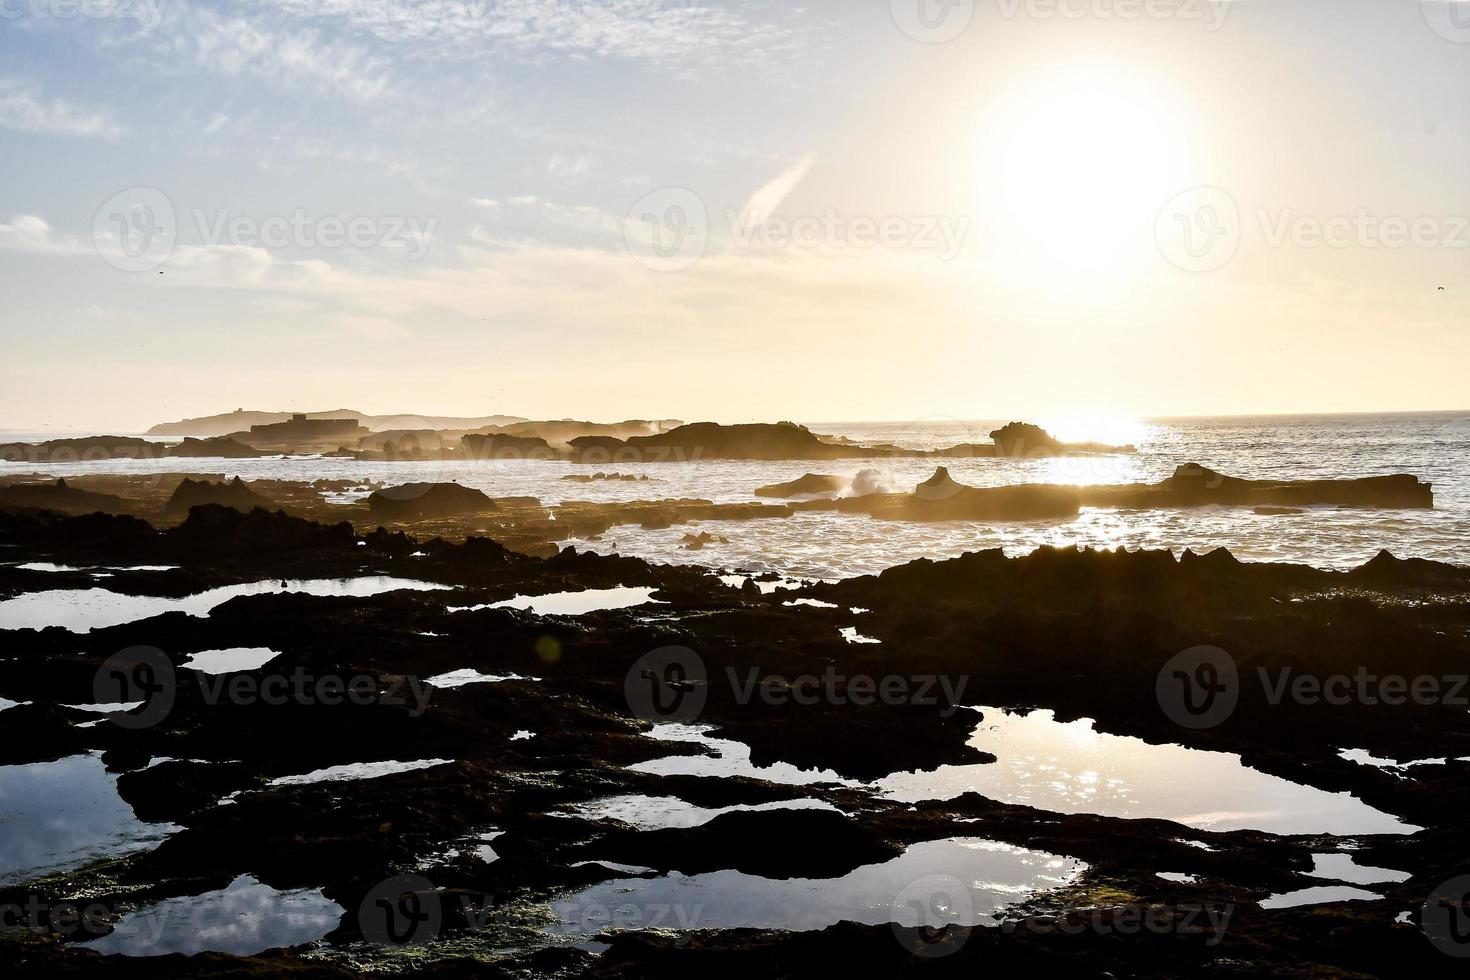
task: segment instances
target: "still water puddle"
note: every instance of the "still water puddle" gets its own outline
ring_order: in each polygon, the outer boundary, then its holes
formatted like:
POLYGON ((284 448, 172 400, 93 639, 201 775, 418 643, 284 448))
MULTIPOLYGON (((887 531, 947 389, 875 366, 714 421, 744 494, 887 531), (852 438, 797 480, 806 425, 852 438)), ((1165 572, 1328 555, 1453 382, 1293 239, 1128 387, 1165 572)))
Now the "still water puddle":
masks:
POLYGON ((599 611, 617 610, 657 603, 651 597, 657 588, 631 587, 620 587, 608 589, 556 593, 537 596, 520 596, 497 603, 465 607, 451 607, 449 612, 477 611, 487 609, 516 609, 542 616, 577 616, 599 611))
POLYGON ((1273 896, 1260 903, 1262 909, 1282 909, 1354 901, 1371 901, 1380 899, 1382 896, 1363 889, 1345 886, 1318 886, 1273 896))
POLYGON ((218 588, 182 598, 127 595, 100 588, 80 590, 47 590, 0 601, 0 629, 42 629, 56 625, 77 633, 124 624, 176 611, 203 618, 216 607, 235 597, 279 593, 292 593, 326 597, 368 597, 399 590, 426 591, 450 590, 451 586, 385 576, 366 576, 355 578, 256 582, 218 588))
POLYGON ((1313 854, 1314 868, 1308 873, 1310 877, 1333 879, 1354 884, 1370 884, 1393 883, 1405 881, 1413 876, 1408 873, 1389 869, 1358 865, 1350 854, 1313 854))
POLYGON ((297 946, 318 940, 336 928, 345 910, 316 890, 278 891, 248 875, 237 878, 226 888, 194 896, 169 899, 123 916, 108 936, 80 945, 104 954, 137 957, 214 952, 246 956, 277 948, 297 946))
POLYGON ((270 781, 269 786, 291 786, 321 783, 371 779, 450 764, 454 760, 446 759, 428 759, 413 761, 390 761, 346 764, 329 767, 303 774, 279 777, 270 781))
POLYGON ((0 766, 0 883, 13 883, 46 874, 72 870, 94 861, 150 849, 179 828, 169 824, 142 823, 117 793, 117 776, 106 772, 99 753, 71 756, 53 762, 0 766))
POLYGON ((991 919, 996 912, 1037 894, 1072 882, 1087 866, 1075 859, 981 839, 953 838, 915 844, 888 862, 863 867, 839 878, 775 880, 728 870, 690 876, 674 874, 642 879, 623 879, 601 883, 550 905, 557 921, 549 930, 557 935, 584 936, 616 928, 662 928, 673 929, 762 928, 798 931, 823 929, 844 920, 873 925, 893 923, 909 926, 949 923, 972 926, 991 919))
POLYGON ((809 809, 837 812, 837 808, 824 801, 807 799, 788 800, 749 805, 735 805, 713 809, 699 807, 676 797, 656 797, 637 795, 624 795, 591 801, 570 808, 574 815, 594 820, 615 820, 640 830, 689 829, 700 826, 724 813, 809 809))
MULTIPOLYGON (((1389 758, 1375 756, 1366 750, 1360 749, 1342 749, 1338 754, 1340 758, 1360 765, 1371 766, 1404 778, 1409 769, 1417 767, 1446 765, 1449 761, 1448 757, 1429 758, 1409 761, 1401 763, 1389 758)), ((1470 757, 1463 757, 1455 761, 1470 761, 1470 757)))
POLYGON ((231 648, 227 649, 202 651, 193 654, 180 666, 213 675, 235 672, 256 670, 264 666, 281 653, 267 648, 231 648))
POLYGON ((473 669, 462 669, 427 678, 426 683, 441 689, 457 688, 473 684, 488 683, 501 683, 517 681, 537 682, 540 678, 524 677, 516 674, 496 675, 483 673, 473 669))
POLYGON ((676 724, 656 725, 647 735, 660 740, 697 743, 713 751, 714 755, 673 756, 636 764, 628 768, 634 771, 658 775, 687 775, 711 777, 744 777, 791 785, 810 785, 828 783, 857 786, 856 782, 843 779, 833 771, 803 770, 786 763, 777 763, 760 768, 752 763, 750 747, 734 740, 713 738, 708 735, 711 726, 676 724))
POLYGON ((1237 755, 1146 743, 1141 739, 1098 732, 1089 718, 1060 724, 1049 710, 1022 715, 984 706, 982 721, 968 744, 997 756, 995 764, 943 766, 934 772, 896 773, 876 783, 877 790, 900 801, 947 800, 969 791, 1003 802, 1065 813, 1090 813, 1123 818, 1160 818, 1211 831, 1251 829, 1280 834, 1409 834, 1419 829, 1371 807, 1347 793, 1331 793, 1250 769, 1237 755))

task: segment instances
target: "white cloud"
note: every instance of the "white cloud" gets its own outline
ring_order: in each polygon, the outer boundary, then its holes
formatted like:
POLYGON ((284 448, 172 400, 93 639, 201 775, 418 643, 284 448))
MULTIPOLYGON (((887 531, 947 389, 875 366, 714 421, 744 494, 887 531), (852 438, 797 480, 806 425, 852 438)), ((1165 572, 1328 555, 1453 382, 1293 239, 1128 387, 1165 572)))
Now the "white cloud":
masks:
POLYGON ((569 155, 557 152, 548 160, 547 171, 552 177, 564 180, 579 178, 589 174, 593 162, 591 157, 586 155, 569 155))
POLYGON ((0 250, 56 255, 73 255, 88 254, 90 250, 87 245, 75 237, 56 233, 43 218, 35 215, 15 215, 6 223, 0 223, 0 250))
POLYGON ((80 109, 59 98, 48 100, 37 96, 34 90, 14 81, 0 80, 0 126, 16 129, 43 133, 87 137, 113 138, 121 134, 123 130, 98 113, 80 109))

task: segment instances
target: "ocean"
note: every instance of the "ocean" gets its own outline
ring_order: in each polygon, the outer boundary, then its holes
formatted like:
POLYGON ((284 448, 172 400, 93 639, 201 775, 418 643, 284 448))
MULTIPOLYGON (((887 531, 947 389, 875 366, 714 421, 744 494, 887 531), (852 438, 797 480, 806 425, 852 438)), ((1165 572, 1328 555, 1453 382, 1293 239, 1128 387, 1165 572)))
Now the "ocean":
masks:
MULTIPOLYGON (((581 549, 636 555, 647 559, 829 579, 872 573, 921 557, 938 559, 998 546, 1014 556, 1044 545, 1207 550, 1224 546, 1243 560, 1299 562, 1325 568, 1351 568, 1386 548, 1397 556, 1470 563, 1470 412, 1161 419, 1142 421, 1036 420, 1062 438, 1134 444, 1137 454, 1034 460, 990 459, 913 459, 775 462, 706 460, 602 466, 539 461, 371 462, 317 458, 112 460, 39 466, 26 463, 0 463, 0 475, 42 471, 55 474, 182 472, 290 480, 342 479, 369 482, 457 481, 496 496, 536 496, 544 502, 696 498, 721 502, 754 501, 753 490, 815 471, 854 478, 862 487, 909 492, 942 462, 961 483, 982 486, 1034 483, 1156 483, 1182 463, 1195 462, 1235 477, 1292 479, 1343 478, 1408 472, 1434 484, 1435 510, 1408 511, 1312 508, 1301 514, 1261 517, 1248 508, 1131 511, 1087 508, 1075 519, 1037 522, 915 524, 832 513, 803 513, 792 518, 683 525, 667 529, 615 528, 596 541, 568 541, 581 549), (650 477, 648 482, 572 483, 560 477, 602 470, 650 477), (682 547, 682 537, 697 529, 729 540, 695 552, 682 547)), ((812 430, 865 443, 885 443, 927 449, 967 442, 987 443, 989 431, 1006 422, 933 419, 915 422, 811 424, 812 430)))

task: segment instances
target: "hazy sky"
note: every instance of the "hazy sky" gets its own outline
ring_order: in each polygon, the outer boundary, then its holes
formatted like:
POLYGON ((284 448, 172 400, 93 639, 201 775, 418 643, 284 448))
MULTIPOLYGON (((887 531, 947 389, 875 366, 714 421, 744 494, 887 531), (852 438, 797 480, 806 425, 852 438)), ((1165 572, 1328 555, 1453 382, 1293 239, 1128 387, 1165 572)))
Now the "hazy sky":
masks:
POLYGON ((1470 4, 1381 0, 822 0, 805 5, 748 0, 0 0, 0 321, 6 356, 0 428, 135 430, 160 420, 248 407, 553 417, 844 420, 1463 408, 1470 353, 1470 4))

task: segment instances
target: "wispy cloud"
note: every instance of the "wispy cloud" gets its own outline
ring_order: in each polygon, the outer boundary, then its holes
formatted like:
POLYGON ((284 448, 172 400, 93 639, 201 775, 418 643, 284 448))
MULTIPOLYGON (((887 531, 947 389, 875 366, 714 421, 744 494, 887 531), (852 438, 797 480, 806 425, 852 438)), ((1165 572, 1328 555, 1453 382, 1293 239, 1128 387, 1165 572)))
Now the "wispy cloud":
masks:
POLYGON ((759 224, 770 218, 779 207, 809 173, 816 160, 815 154, 808 154, 754 193, 744 206, 741 217, 743 224, 759 224))
POLYGON ((99 113, 81 109, 60 98, 46 99, 38 95, 35 89, 12 80, 0 80, 0 126, 34 132, 73 136, 111 138, 121 135, 123 130, 99 113))
POLYGON ((770 3, 728 3, 715 0, 428 0, 418 3, 353 0, 264 0, 264 5, 300 21, 348 28, 355 34, 408 54, 432 49, 437 59, 478 60, 492 54, 519 54, 527 58, 616 59, 681 73, 709 68, 754 68, 769 65, 801 50, 806 28, 798 27, 801 11, 770 3))
POLYGON ((393 59, 378 45, 330 35, 314 28, 304 28, 293 18, 247 11, 230 17, 176 0, 159 30, 137 37, 139 43, 151 45, 151 57, 166 69, 189 68, 209 70, 230 77, 246 77, 287 89, 304 88, 366 104, 380 101, 392 88, 393 59))

